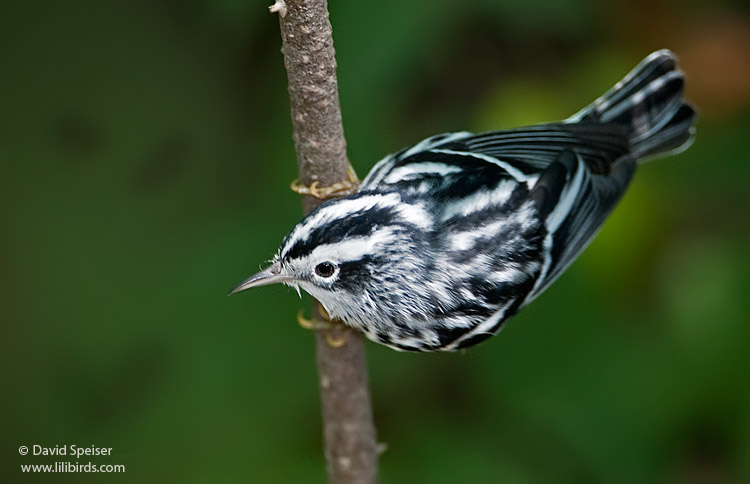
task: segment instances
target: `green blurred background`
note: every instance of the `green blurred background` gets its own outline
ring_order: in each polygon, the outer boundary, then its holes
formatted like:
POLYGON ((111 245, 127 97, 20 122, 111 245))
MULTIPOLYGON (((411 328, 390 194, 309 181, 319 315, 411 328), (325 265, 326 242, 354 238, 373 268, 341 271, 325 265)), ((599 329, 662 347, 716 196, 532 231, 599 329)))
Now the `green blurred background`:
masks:
MULTIPOLYGON (((313 337, 294 322, 298 309, 306 306, 290 288, 270 287, 227 299, 227 290, 259 267, 301 215, 300 200, 287 187, 296 174, 277 17, 266 12, 269 1, 212 0, 104 2, 74 0, 63 2, 2 2, 0 9, 0 136, 2 227, 0 258, 2 397, 0 480, 7 482, 321 482, 325 481, 313 337), (122 475, 22 475, 18 464, 71 460, 18 455, 19 445, 112 446, 112 456, 91 461, 126 465, 122 475)), ((631 189, 594 243, 554 286, 513 320, 501 335, 463 353, 429 355, 403 354, 368 343, 371 386, 379 438, 389 446, 381 459, 381 482, 750 483, 749 287, 750 11, 745 1, 588 1, 518 0, 330 2, 348 154, 361 177, 382 156, 437 132, 465 129, 483 131, 564 118, 601 94, 649 52, 666 46, 678 52, 688 76, 687 95, 701 110, 697 141, 685 154, 642 166, 631 189)))

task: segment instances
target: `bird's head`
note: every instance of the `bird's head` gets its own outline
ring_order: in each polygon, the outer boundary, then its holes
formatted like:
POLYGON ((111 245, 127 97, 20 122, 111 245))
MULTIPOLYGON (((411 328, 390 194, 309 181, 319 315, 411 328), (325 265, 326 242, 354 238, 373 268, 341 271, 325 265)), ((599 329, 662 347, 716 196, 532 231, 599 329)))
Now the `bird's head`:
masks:
POLYGON ((233 290, 232 294, 262 285, 281 283, 304 290, 321 302, 331 316, 353 324, 377 317, 374 313, 388 308, 388 301, 396 301, 400 296, 398 287, 409 287, 403 279, 419 278, 425 262, 415 255, 425 251, 415 250, 424 243, 432 225, 431 219, 421 206, 407 203, 398 192, 361 192, 345 198, 328 201, 309 214, 285 237, 270 266, 241 283, 233 290))

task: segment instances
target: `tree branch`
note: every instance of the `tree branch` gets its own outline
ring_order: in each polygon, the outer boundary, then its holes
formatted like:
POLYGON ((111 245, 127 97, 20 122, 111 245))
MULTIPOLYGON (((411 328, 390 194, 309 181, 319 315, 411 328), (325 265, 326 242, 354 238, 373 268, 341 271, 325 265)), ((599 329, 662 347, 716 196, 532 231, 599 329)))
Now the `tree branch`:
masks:
MULTIPOLYGON (((321 187, 348 180, 350 167, 346 154, 346 146, 341 118, 331 26, 329 20, 326 0, 278 0, 271 10, 279 13, 285 66, 287 73, 295 144, 300 182, 307 186, 316 181, 321 187)), ((330 483, 375 483, 377 475, 377 453, 363 341, 360 334, 341 325, 333 328, 316 332, 317 353, 327 468, 330 483), (332 345, 331 341, 343 341, 342 345, 332 345)), ((322 201, 308 195, 303 197, 303 207, 306 215, 322 201)), ((320 306, 315 304, 321 319, 320 306)))

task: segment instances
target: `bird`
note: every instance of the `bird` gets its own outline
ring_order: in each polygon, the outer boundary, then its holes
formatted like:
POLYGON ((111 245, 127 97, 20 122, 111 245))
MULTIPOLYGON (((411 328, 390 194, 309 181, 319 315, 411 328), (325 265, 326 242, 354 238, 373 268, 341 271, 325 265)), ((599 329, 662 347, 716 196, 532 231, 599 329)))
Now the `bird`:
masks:
POLYGON ((485 133, 455 132, 436 135, 382 159, 373 167, 354 194, 326 201, 306 216, 286 235, 268 267, 237 285, 232 293, 278 282, 306 292, 319 301, 332 319, 362 332, 368 339, 400 351, 453 351, 470 347, 498 333, 508 319, 546 290, 590 243, 627 189, 639 164, 649 159, 680 153, 694 140, 696 111, 683 97, 685 76, 672 52, 665 49, 651 53, 612 88, 583 109, 563 121, 485 133))

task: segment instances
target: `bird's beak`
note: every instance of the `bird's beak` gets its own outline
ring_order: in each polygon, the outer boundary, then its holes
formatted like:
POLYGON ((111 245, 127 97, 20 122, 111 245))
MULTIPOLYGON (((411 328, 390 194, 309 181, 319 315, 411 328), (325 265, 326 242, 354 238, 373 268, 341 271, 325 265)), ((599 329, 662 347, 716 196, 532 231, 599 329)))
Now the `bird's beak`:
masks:
POLYGON ((256 287, 283 282, 289 279, 289 278, 281 274, 280 266, 277 261, 276 263, 252 276, 241 283, 230 292, 230 295, 256 287))

